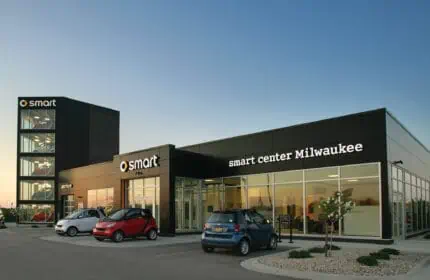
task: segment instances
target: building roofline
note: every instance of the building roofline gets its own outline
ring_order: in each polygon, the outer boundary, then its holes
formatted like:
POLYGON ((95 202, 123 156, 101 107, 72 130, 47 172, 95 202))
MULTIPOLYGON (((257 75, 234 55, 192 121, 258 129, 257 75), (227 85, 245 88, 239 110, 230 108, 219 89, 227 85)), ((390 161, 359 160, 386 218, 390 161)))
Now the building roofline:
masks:
POLYGON ((24 99, 28 99, 32 98, 41 99, 45 98, 48 99, 65 99, 88 105, 95 107, 101 108, 106 110, 113 111, 119 113, 120 113, 120 111, 116 109, 109 108, 107 107, 94 104, 84 101, 78 100, 73 98, 62 96, 20 96, 19 95, 18 100, 24 99))
POLYGON ((386 110, 386 113, 400 126, 418 143, 419 144, 429 153, 430 153, 430 150, 416 137, 407 129, 405 125, 394 116, 390 111, 386 110))
POLYGON ((87 164, 89 165, 80 166, 72 168, 60 170, 59 174, 60 173, 68 171, 71 171, 79 169, 88 168, 96 166, 106 165, 108 164, 112 164, 113 162, 113 160, 109 161, 106 161, 97 163, 87 164))
POLYGON ((114 155, 114 158, 120 157, 127 156, 144 152, 152 150, 157 149, 168 146, 176 147, 172 144, 163 144, 165 145, 160 145, 153 147, 151 147, 139 150, 126 153, 118 154, 119 155, 114 155))
POLYGON ((332 120, 359 115, 366 114, 374 112, 383 111, 387 111, 385 107, 381 108, 360 112, 344 115, 324 119, 320 120, 307 122, 279 128, 270 129, 252 133, 249 133, 241 135, 231 137, 223 138, 205 142, 179 147, 176 149, 182 149, 194 147, 202 145, 210 144, 219 142, 221 141, 237 139, 243 137, 247 137, 259 134, 261 134, 278 131, 289 128, 297 127, 302 126, 319 123, 322 122, 332 120))

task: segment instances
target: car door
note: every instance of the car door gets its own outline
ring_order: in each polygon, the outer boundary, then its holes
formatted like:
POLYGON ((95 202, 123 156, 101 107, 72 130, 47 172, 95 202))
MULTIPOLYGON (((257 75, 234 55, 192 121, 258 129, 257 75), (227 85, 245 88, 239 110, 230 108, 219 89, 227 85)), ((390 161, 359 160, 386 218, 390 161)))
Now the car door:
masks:
POLYGON ((250 212, 245 212, 244 215, 245 220, 247 229, 247 233, 251 239, 252 246, 255 247, 259 246, 260 243, 259 238, 260 240, 260 235, 259 231, 260 231, 258 226, 251 215, 250 212))
POLYGON ((98 211, 96 210, 88 210, 88 217, 87 217, 85 222, 86 226, 86 230, 84 230, 89 232, 92 231, 95 226, 99 220, 100 219, 100 215, 98 211))
POLYGON ((271 234, 272 230, 272 225, 269 223, 267 223, 267 219, 262 215, 256 212, 251 212, 249 213, 252 219, 256 226, 257 226, 255 232, 257 233, 255 234, 257 237, 259 246, 262 246, 267 245, 270 239, 271 234))
POLYGON ((88 231, 87 228, 88 227, 87 222, 88 214, 88 210, 83 210, 78 216, 78 217, 76 220, 76 224, 75 224, 78 230, 78 231, 83 232, 88 231))
POLYGON ((141 209, 131 209, 126 215, 125 217, 123 230, 127 237, 128 236, 136 236, 141 231, 141 227, 139 227, 140 224, 143 219, 141 213, 141 209))

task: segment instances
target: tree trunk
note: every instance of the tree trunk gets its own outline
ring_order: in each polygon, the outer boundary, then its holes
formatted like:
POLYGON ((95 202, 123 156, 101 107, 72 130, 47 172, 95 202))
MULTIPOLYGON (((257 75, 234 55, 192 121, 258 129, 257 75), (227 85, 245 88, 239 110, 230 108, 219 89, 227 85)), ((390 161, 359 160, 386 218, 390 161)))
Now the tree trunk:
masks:
POLYGON ((331 226, 331 237, 329 250, 329 254, 331 257, 331 253, 333 240, 334 224, 332 221, 331 226))
POLYGON ((325 253, 325 257, 328 257, 328 223, 326 220, 325 225, 325 230, 326 234, 325 239, 325 247, 324 245, 325 253))

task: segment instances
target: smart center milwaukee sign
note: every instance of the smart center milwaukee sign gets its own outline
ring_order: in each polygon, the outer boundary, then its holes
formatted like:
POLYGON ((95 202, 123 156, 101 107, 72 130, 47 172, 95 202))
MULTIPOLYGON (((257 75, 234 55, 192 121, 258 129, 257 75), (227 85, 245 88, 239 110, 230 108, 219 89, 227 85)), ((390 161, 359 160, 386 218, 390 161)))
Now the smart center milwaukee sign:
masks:
POLYGON ((362 152, 364 148, 363 144, 359 143, 355 144, 345 144, 339 143, 338 145, 320 148, 308 147, 301 149, 295 150, 291 152, 270 154, 256 157, 252 156, 248 157, 229 161, 229 167, 236 167, 259 164, 287 161, 294 160, 300 160, 310 158, 331 156, 335 155, 355 153, 362 152))

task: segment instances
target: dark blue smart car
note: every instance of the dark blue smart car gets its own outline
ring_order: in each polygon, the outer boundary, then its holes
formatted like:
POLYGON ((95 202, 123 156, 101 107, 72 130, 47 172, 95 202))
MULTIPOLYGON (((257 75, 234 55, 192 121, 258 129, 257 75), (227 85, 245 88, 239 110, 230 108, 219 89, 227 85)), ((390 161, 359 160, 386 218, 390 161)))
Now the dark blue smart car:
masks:
POLYGON ((205 252, 212 252, 216 248, 230 248, 240 255, 246 255, 250 252, 251 248, 258 248, 265 247, 272 250, 277 249, 277 236, 270 221, 254 210, 247 210, 242 209, 238 210, 218 211, 212 213, 204 227, 201 243, 202 247, 205 252))

